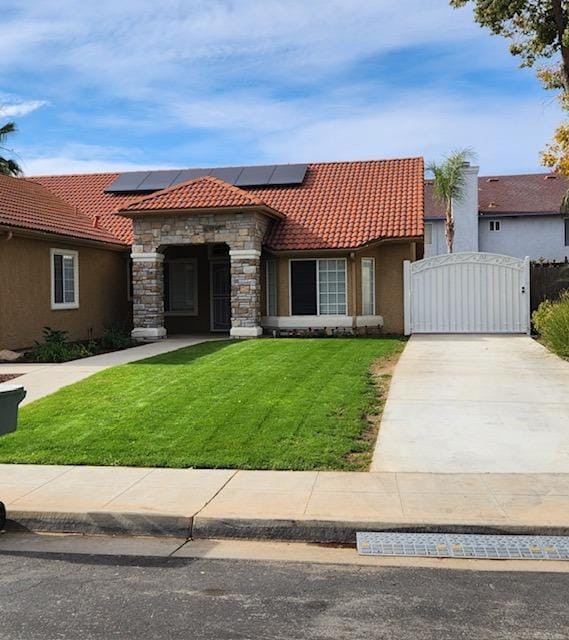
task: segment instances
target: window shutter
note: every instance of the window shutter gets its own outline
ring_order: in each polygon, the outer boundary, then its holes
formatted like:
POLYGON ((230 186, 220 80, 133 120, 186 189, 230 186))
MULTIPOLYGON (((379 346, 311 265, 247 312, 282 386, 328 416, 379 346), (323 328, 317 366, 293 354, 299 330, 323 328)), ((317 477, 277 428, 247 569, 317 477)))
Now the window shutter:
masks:
POLYGON ((291 261, 291 291, 292 315, 317 315, 317 309, 316 261, 306 261, 291 261))
POLYGON ((60 254, 53 254, 54 266, 54 301, 57 305, 64 302, 63 291, 63 256, 60 254))

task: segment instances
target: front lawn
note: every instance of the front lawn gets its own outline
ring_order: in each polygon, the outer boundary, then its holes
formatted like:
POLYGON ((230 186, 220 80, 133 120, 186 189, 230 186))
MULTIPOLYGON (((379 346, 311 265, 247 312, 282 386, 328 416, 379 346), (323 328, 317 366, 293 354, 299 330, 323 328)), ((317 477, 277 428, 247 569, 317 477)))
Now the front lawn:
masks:
POLYGON ((404 346, 398 339, 344 338, 340 339, 273 339, 209 342, 131 364, 109 369, 22 408, 17 432, 0 439, 0 462, 187 467, 213 467, 263 469, 361 469, 367 465, 373 443, 369 439, 367 413, 373 413, 379 402, 370 367, 374 361, 396 355, 404 346))

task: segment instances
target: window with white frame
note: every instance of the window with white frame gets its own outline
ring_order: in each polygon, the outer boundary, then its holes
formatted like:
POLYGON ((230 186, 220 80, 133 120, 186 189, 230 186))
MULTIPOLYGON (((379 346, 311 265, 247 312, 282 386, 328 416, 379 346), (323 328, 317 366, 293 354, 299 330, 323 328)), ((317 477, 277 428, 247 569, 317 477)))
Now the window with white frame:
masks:
POLYGON ((499 232, 501 229, 501 222, 498 220, 493 220, 489 221, 489 229, 490 231, 499 232))
POLYGON ((168 313, 172 315, 197 315, 198 311, 198 290, 197 263, 195 259, 182 259, 169 261, 165 263, 166 268, 167 288, 168 295, 166 308, 168 313))
POLYGON ((365 257, 361 259, 362 302, 362 315, 375 315, 375 258, 365 257))
POLYGON ((431 223, 425 223, 424 228, 424 242, 427 246, 432 244, 432 238, 433 224, 431 223))
POLYGON ((277 264, 276 260, 268 260, 266 264, 266 281, 267 303, 267 316, 277 316, 277 264))
POLYGON ((51 265, 51 305, 52 309, 73 309, 79 307, 79 282, 78 259, 78 252, 69 250, 57 249, 51 249, 50 253, 51 265))
POLYGON ((347 270, 345 258, 327 259, 290 260, 291 311, 292 315, 345 315, 347 311, 347 270))

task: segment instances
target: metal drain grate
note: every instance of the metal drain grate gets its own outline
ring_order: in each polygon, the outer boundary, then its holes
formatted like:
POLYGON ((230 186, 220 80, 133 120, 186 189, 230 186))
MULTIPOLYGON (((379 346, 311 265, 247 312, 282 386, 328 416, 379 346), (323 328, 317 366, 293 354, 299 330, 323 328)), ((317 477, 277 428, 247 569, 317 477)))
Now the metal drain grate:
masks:
POLYGON ((486 535, 460 534, 441 534, 357 532, 357 547, 359 555, 453 558, 498 559, 558 560, 569 560, 569 536, 486 535))

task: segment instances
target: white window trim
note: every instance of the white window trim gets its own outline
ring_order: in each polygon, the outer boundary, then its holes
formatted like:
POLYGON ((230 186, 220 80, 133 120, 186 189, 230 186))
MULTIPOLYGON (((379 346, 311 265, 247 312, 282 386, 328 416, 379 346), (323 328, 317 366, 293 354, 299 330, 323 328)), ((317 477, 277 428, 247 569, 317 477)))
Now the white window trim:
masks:
POLYGON ((499 220, 490 220, 489 223, 489 231, 492 232, 500 232, 501 230, 501 221, 499 220), (491 227, 494 226, 494 228, 491 227))
POLYGON ((50 251, 50 270, 51 292, 51 310, 79 309, 79 256, 78 251, 52 248, 50 251), (55 282, 54 257, 57 255, 73 257, 74 271, 74 302, 70 303, 62 302, 58 304, 55 300, 55 282))
MULTIPOLYGON (((195 301, 195 310, 193 311, 183 310, 165 311, 164 316, 184 316, 195 317, 199 315, 199 310, 198 271, 197 258, 180 258, 176 259, 168 260, 167 263, 182 263, 186 264, 191 263, 194 265, 194 287, 196 300, 195 301)), ((169 286, 169 299, 171 302, 172 296, 171 288, 172 284, 171 277, 169 277, 168 288, 169 286)))
POLYGON ((375 316, 376 310, 376 268, 375 259, 376 258, 372 257, 365 256, 361 258, 361 263, 360 267, 361 271, 361 284, 362 316, 375 316), (364 313, 364 291, 363 268, 364 261, 370 261, 372 266, 371 273, 371 284, 372 304, 372 308, 371 313, 364 313))
POLYGON ((273 259, 267 259, 265 268, 266 292, 266 310, 267 316, 271 316, 270 310, 271 312, 270 281, 270 265, 273 264, 276 271, 276 275, 275 290, 274 294, 275 298, 275 305, 278 309, 278 265, 277 260, 273 259))
POLYGON ((425 222, 424 227, 424 244, 427 245, 432 245, 433 243, 433 223, 431 222, 425 222), (429 231, 427 234, 427 229, 429 229, 429 231))
POLYGON ((299 261, 309 261, 316 262, 316 291, 317 317, 343 318, 350 317, 348 313, 349 299, 349 291, 347 258, 341 257, 332 257, 328 258, 293 258, 289 259, 288 277, 289 317, 294 317, 301 318, 306 316, 294 316, 292 313, 292 274, 291 263, 299 261), (340 260, 344 262, 345 266, 345 281, 346 289, 345 294, 346 314, 320 314, 320 301, 319 262, 327 260, 340 260))

